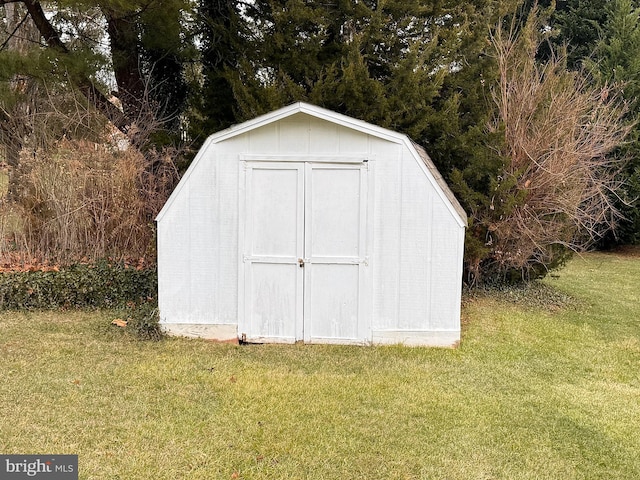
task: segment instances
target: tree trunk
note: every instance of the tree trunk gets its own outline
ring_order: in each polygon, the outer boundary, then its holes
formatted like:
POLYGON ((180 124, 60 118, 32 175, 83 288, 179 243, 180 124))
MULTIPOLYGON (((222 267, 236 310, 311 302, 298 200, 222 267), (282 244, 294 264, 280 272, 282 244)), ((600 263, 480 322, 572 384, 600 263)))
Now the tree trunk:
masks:
MULTIPOLYGON (((30 118, 35 112, 35 106, 31 100, 37 92, 38 86, 33 80, 26 76, 20 75, 14 75, 10 82, 10 87, 16 100, 9 110, 2 109, 0 116, 0 129, 3 143, 5 147, 6 160, 9 167, 9 198, 15 194, 15 178, 21 153, 26 139, 33 129, 30 118)), ((40 35, 24 6, 18 3, 7 3, 5 7, 6 23, 7 29, 11 34, 6 43, 6 48, 21 55, 26 55, 30 49, 40 41, 40 35)))
POLYGON ((117 13, 115 11, 103 8, 103 12, 107 21, 107 32, 109 36, 114 73, 118 88, 118 96, 122 104, 125 116, 133 122, 142 113, 145 93, 145 85, 140 72, 139 34, 136 22, 132 12, 127 14, 117 13))

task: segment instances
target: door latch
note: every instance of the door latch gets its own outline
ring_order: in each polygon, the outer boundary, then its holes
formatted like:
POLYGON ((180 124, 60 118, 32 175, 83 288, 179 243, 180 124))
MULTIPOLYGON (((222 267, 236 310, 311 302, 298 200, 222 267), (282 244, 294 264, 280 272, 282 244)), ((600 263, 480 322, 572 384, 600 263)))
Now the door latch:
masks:
POLYGON ((304 267, 304 263, 305 265, 304 259, 300 258, 298 260, 299 267, 302 268, 304 267))

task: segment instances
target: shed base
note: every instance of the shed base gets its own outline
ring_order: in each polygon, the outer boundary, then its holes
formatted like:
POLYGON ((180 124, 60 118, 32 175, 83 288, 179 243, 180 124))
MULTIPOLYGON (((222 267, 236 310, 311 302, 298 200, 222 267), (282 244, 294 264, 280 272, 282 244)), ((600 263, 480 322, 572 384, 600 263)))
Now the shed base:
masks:
POLYGON ((222 342, 231 342, 238 343, 237 325, 206 324, 171 324, 161 323, 160 326, 163 332, 169 335, 193 338, 200 338, 222 342))
POLYGON ((456 347, 460 341, 460 331, 408 331, 386 330, 384 331, 372 331, 372 344, 377 345, 386 345, 401 344, 407 346, 421 346, 444 347, 456 347))
MULTIPOLYGON (((407 346, 452 347, 456 347, 460 341, 460 331, 413 331, 379 330, 373 331, 370 344, 375 345, 390 345, 399 344, 407 346)), ((191 324, 171 324, 161 323, 162 331, 169 335, 196 338, 200 338, 222 342, 239 342, 237 325, 191 324)), ((272 338, 268 339, 252 339, 260 343, 294 343, 294 339, 281 339, 272 338)), ((355 343, 353 342, 331 341, 324 342, 316 339, 313 343, 355 343)))

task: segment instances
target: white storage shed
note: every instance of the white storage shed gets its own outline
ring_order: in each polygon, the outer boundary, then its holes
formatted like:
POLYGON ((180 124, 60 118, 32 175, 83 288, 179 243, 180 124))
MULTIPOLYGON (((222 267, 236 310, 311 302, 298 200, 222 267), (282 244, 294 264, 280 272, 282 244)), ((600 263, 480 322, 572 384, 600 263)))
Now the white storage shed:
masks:
POLYGON ((371 344, 393 344, 451 346, 459 342, 463 252, 467 216, 423 149, 405 135, 305 103, 297 103, 209 136, 157 218, 160 325, 169 334, 202 337, 224 341, 371 344))

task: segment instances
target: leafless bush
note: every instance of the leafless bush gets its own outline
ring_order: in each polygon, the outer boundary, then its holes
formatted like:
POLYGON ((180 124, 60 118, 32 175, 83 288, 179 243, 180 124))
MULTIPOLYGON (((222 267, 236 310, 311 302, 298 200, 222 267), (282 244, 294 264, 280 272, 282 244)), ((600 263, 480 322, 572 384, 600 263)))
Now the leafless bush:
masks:
POLYGON ((562 57, 554 57, 542 63, 535 58, 542 41, 541 27, 535 9, 527 23, 518 34, 497 27, 492 39, 500 75, 494 98, 497 108, 497 117, 491 129, 504 133, 504 170, 495 183, 495 195, 483 221, 487 223, 487 244, 494 267, 501 271, 516 270, 526 274, 530 269, 553 264, 559 247, 580 250, 587 248, 606 231, 614 227, 618 214, 610 201, 610 194, 620 187, 615 176, 621 165, 608 154, 623 142, 631 128, 623 122, 624 107, 615 89, 610 87, 598 88, 592 86, 584 75, 566 70, 562 57))
MULTIPOLYGON (((21 220, 21 224, 8 239, 14 246, 26 250, 31 258, 38 258, 48 263, 64 263, 108 257, 123 258, 152 256, 154 244, 153 218, 168 196, 177 178, 172 157, 168 151, 156 155, 156 171, 151 173, 146 167, 149 159, 133 148, 121 151, 96 143, 84 141, 61 141, 56 148, 48 151, 23 152, 16 186, 17 196, 11 207, 21 220)), ((4 254, 13 250, 5 244, 4 254)))

